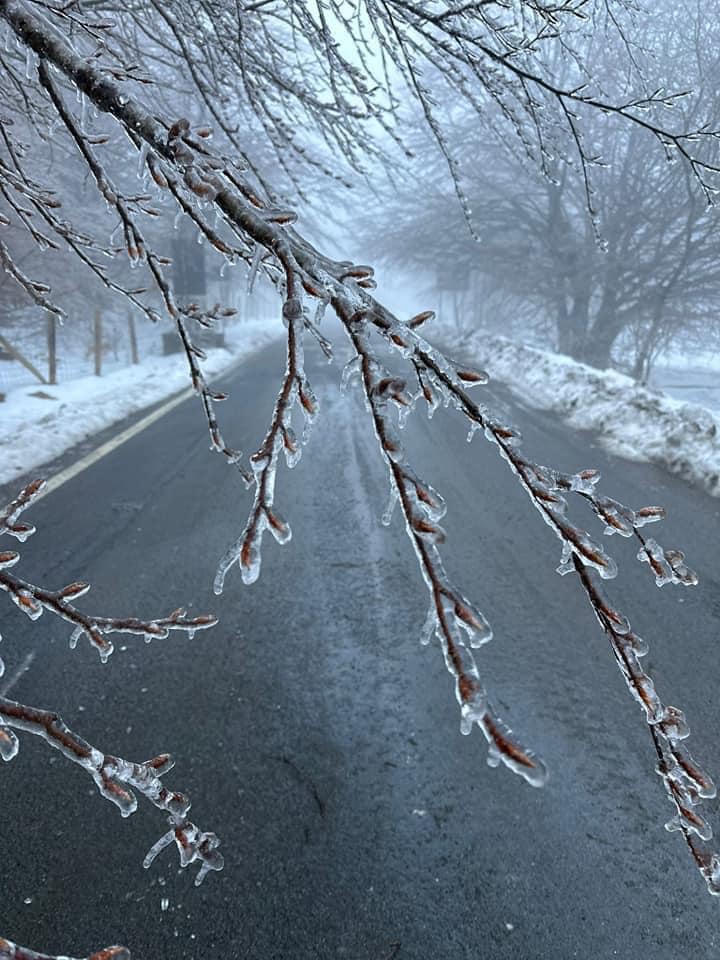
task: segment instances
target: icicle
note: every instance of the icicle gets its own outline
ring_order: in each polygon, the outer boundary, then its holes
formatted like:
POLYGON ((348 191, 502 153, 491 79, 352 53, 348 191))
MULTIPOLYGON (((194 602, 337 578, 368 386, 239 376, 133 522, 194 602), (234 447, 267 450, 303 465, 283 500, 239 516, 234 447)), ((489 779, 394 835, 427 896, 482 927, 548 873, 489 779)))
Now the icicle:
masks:
POLYGON ((292 428, 288 425, 283 427, 283 446, 286 463, 289 469, 294 468, 300 460, 302 452, 302 448, 292 428))
POLYGON ((268 528, 278 544, 283 545, 291 540, 292 534, 290 526, 287 521, 274 511, 266 510, 266 514, 268 523, 268 528))
POLYGON ((394 483, 391 483, 391 485, 388 502, 385 510, 381 518, 381 521, 384 526, 389 526, 391 522, 395 506, 399 498, 399 495, 396 487, 394 483))
POLYGON ((344 365, 341 376, 340 387, 341 393, 346 393, 347 389, 354 378, 359 378, 361 374, 361 360, 359 356, 356 356, 344 365))
POLYGON ((472 421, 469 429, 467 435, 466 439, 467 443, 471 443, 473 439, 476 432, 481 428, 481 424, 476 421, 472 421))
POLYGON ((423 394, 426 400, 427 408, 427 416, 430 421, 433 417, 435 412, 438 408, 440 404, 440 392, 438 387, 436 385, 435 389, 428 388, 423 390, 423 394))
POLYGON ((226 256, 223 261, 220 267, 219 274, 220 279, 223 279, 225 277, 228 266, 233 266, 235 262, 232 258, 226 256))
POLYGON ((6 762, 11 760, 17 755, 19 748, 19 742, 17 737, 14 732, 4 725, 0 724, 0 756, 6 762))
POLYGON ((251 265, 247 286, 247 293, 252 294, 260 265, 262 259, 265 252, 264 248, 260 244, 256 244, 251 265))
POLYGON ((431 605, 422 628, 420 636, 420 643, 424 646, 428 645, 438 630, 438 619, 437 612, 433 604, 431 605))
POLYGON ((137 174, 138 178, 142 180, 146 179, 148 171, 147 168, 147 160, 149 152, 149 144, 145 141, 143 141, 139 152, 138 159, 137 174))
POLYGON ((398 426, 400 430, 404 430, 408 421, 410 415, 413 411, 417 395, 409 398, 405 404, 397 402, 398 420, 398 426))
POLYGON ((304 425, 301 444, 305 445, 308 442, 311 430, 316 420, 319 407, 319 403, 307 379, 303 378, 298 391, 298 394, 304 418, 304 425))
POLYGON ((320 326, 325 314, 329 300, 320 297, 317 304, 313 320, 314 326, 320 326))
POLYGON ((168 846, 173 843, 175 837, 174 830, 170 830, 165 834, 150 848, 143 861, 143 866, 145 869, 149 868, 158 855, 168 846))
POLYGON ((575 571, 575 567, 572 559, 573 555, 573 551, 571 546, 566 540, 562 546, 561 558, 560 563, 556 570, 559 575, 564 576, 575 571))

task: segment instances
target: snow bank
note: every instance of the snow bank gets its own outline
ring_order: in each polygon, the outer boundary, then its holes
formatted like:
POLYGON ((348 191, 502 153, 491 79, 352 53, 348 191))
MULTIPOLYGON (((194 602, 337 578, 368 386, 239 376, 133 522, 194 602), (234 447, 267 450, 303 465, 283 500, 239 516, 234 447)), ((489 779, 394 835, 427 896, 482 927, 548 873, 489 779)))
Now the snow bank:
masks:
POLYGON ((529 406, 557 412, 573 427, 597 432, 604 446, 612 452, 627 459, 659 464, 715 496, 720 496, 720 415, 702 406, 673 398, 655 389, 640 386, 631 378, 611 370, 601 371, 558 354, 524 345, 500 336, 479 333, 468 338, 465 345, 493 378, 505 384, 529 406))
MULTIPOLYGON (((76 444, 132 414, 178 393, 189 385, 187 361, 184 354, 148 357, 145 362, 114 371, 100 377, 88 376, 52 386, 38 384, 25 386, 11 391, 0 405, 0 484, 8 483, 17 477, 52 460, 76 444)), ((226 331, 228 347, 209 350, 203 368, 208 378, 217 376, 277 336, 278 327, 262 322, 243 321, 226 331)))

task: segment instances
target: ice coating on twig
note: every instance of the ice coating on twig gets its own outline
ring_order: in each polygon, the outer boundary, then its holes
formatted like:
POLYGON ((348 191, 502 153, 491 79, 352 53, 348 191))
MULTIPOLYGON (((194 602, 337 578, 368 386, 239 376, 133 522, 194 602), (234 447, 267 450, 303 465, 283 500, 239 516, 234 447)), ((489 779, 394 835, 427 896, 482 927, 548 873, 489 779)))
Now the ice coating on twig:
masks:
MULTIPOLYGON (((88 615, 75 607, 75 601, 83 597, 90 589, 90 583, 76 581, 56 591, 33 585, 8 571, 20 560, 16 552, 0 552, 0 589, 9 595, 14 604, 32 620, 36 620, 47 610, 74 626, 69 645, 73 648, 81 636, 85 636, 104 662, 112 654, 113 646, 107 635, 115 633, 126 633, 140 635, 148 642, 154 639, 166 639, 171 631, 184 631, 192 637, 196 631, 214 626, 218 619, 212 615, 189 616, 182 606, 166 616, 144 620, 135 617, 115 618, 88 615)), ((45 482, 37 480, 30 483, 0 514, 0 534, 7 533, 22 541, 35 532, 35 528, 25 523, 18 522, 18 517, 41 493, 45 482)))
MULTIPOLYGON (((653 506, 632 510, 614 499, 597 494, 598 472, 587 469, 571 476, 537 464, 522 455, 517 431, 488 416, 487 410, 471 400, 450 364, 411 329, 397 333, 397 321, 390 321, 382 311, 357 312, 356 318, 371 321, 414 365, 429 409, 441 402, 453 405, 469 419, 472 431, 481 428, 519 479, 533 503, 563 544, 559 573, 576 572, 599 621, 611 641, 615 657, 630 692, 642 707, 658 756, 658 771, 676 811, 667 828, 681 832, 712 894, 720 895, 720 856, 700 846, 710 840, 713 832, 698 808, 703 799, 715 796, 715 787, 709 776, 696 764, 684 743, 690 730, 681 711, 662 702, 651 677, 643 670, 639 659, 647 654, 649 645, 632 631, 628 618, 609 603, 600 586, 601 581, 611 579, 618 573, 616 564, 587 532, 569 520, 566 494, 575 494, 589 502, 608 534, 617 533, 624 537, 635 537, 640 543, 638 558, 650 565, 659 587, 665 583, 696 584, 697 578, 679 550, 663 550, 653 538, 645 539, 639 529, 664 517, 664 509, 653 506)), ((513 760, 513 750, 491 747, 489 763, 501 760, 526 776, 525 759, 530 754, 521 750, 513 760)), ((438 627, 432 607, 423 631, 424 643, 438 627)), ((466 731, 473 721, 464 718, 463 727, 466 731)), ((470 674, 470 688, 477 680, 470 674)))
POLYGON ((657 772, 662 778, 668 797, 675 807, 675 814, 666 825, 667 830, 681 832, 712 894, 720 896, 720 876, 717 869, 717 857, 699 845, 699 841, 707 842, 712 839, 712 829, 698 809, 703 800, 715 797, 716 788, 711 778, 695 761, 684 743, 689 735, 689 728, 682 710, 662 702, 652 679, 641 666, 639 658, 647 653, 647 645, 631 631, 628 620, 612 608, 604 596, 594 572, 575 559, 576 568, 594 611, 611 643, 616 660, 630 692, 643 709, 658 757, 657 772))
MULTIPOLYGON (((137 794, 142 795, 156 807, 166 813, 171 828, 165 836, 176 843, 180 856, 181 867, 197 861, 201 866, 195 883, 200 883, 208 872, 223 869, 223 859, 217 848, 219 842, 215 834, 202 832, 187 818, 191 803, 184 794, 168 791, 161 779, 173 767, 174 761, 166 753, 143 763, 133 763, 111 755, 104 754, 71 730, 57 714, 0 697, 0 734, 5 726, 39 736, 68 759, 77 764, 91 776, 101 796, 115 804, 125 818, 137 810, 137 794)), ((153 861, 146 858, 146 867, 153 861)), ((5 760, 13 758, 2 753, 5 760)), ((17 743, 13 755, 17 753, 17 743)))
MULTIPOLYGON (((102 796, 115 804, 126 817, 137 809, 137 793, 167 814, 171 837, 177 843, 183 866, 196 861, 201 863, 197 883, 211 870, 222 870, 223 860, 217 849, 218 841, 214 834, 202 832, 188 820, 189 800, 182 794, 169 791, 162 782, 162 776, 171 769, 173 762, 168 755, 162 755, 144 763, 133 763, 99 751, 71 730, 57 714, 20 703, 0 696, 0 756, 5 761, 13 760, 19 748, 18 730, 39 736, 90 775, 102 796)), ((182 630, 190 635, 216 624, 216 618, 210 615, 188 617, 184 608, 178 608, 168 616, 145 621, 135 618, 113 618, 90 616, 77 609, 74 603, 89 591, 89 583, 76 581, 55 592, 36 586, 8 572, 21 559, 15 551, 0 552, 0 587, 31 620, 36 620, 46 610, 73 624, 72 645, 84 634, 105 661, 112 651, 112 644, 106 635, 117 632, 139 634, 146 640, 167 637, 172 630, 182 630)), ((43 488, 43 481, 34 481, 23 489, 18 496, 0 512, 0 535, 6 532, 22 542, 34 532, 34 527, 18 520, 20 514, 36 500, 43 488)), ((112 948, 103 956, 121 958, 121 948, 112 948)), ((19 948, 13 947, 15 957, 35 955, 18 953, 19 948)), ((3 946, 7 941, 0 940, 0 959, 3 946)))
MULTIPOLYGON (((67 77, 90 104, 115 117, 141 150, 141 141, 151 145, 146 157, 149 169, 157 158, 153 179, 163 189, 172 190, 164 173, 171 172, 180 186, 180 194, 196 214, 195 225, 208 242, 212 243, 200 206, 212 202, 237 240, 242 257, 249 263, 255 254, 258 268, 277 279, 278 254, 284 243, 300 267, 304 290, 344 310, 347 317, 363 310, 368 322, 374 324, 415 368, 420 389, 427 402, 429 415, 439 403, 452 404, 499 447, 508 463, 516 470, 532 501, 569 552, 565 557, 593 576, 608 578, 614 574, 613 564, 588 535, 576 536, 574 525, 567 524, 563 498, 554 487, 553 477, 532 476, 533 466, 518 456, 519 434, 490 417, 485 409, 470 401, 457 367, 419 338, 416 331, 430 316, 428 310, 402 325, 369 296, 374 284, 369 268, 333 263, 313 249, 300 235, 281 224, 275 205, 265 203, 240 175, 240 164, 230 164, 206 150, 195 138, 188 122, 160 123, 98 64, 81 55, 67 43, 61 30, 54 35, 30 6, 8 1, 1 10, 21 47, 31 49, 67 77)), ((431 520, 421 520, 420 528, 410 524, 415 543, 434 550, 443 533, 431 520)), ((58 222, 43 205, 38 194, 39 216, 82 257, 82 250, 75 235, 63 236, 58 222)), ((693 581, 681 557, 668 558, 665 550, 664 557, 680 582, 689 584, 693 581)), ((618 629, 628 623, 620 614, 609 622, 639 656, 640 644, 629 629, 623 634, 618 629)), ((158 266, 138 244, 130 244, 127 251, 131 262, 158 266)), ((593 481, 577 474, 568 491, 591 497, 593 481)), ((705 875, 717 885, 720 863, 714 855, 701 863, 705 875)), ((474 17, 465 12, 448 21, 454 29, 474 28, 474 17)), ((402 461, 402 453, 388 431, 393 447, 386 451, 389 467, 402 461)), ((681 135, 664 134, 666 142, 686 152, 681 135)), ((416 89, 431 120, 432 106, 421 83, 416 89)), ((554 92, 573 102, 586 96, 579 91, 554 92)), ((638 685, 642 701, 651 705, 647 682, 638 685)), ((177 26, 171 12, 158 5, 169 27, 177 26)), ((98 168, 91 150, 83 154, 92 172, 98 168)), ((401 67, 417 80, 410 56, 401 67)), ((512 70, 512 58, 504 58, 496 64, 512 70)), ((105 195, 106 180, 96 182, 110 204, 115 198, 105 195)), ((63 16, 60 6, 42 16, 63 16)), ((157 269, 152 273, 162 292, 162 277, 157 269)), ((616 527, 607 517, 619 515, 606 511, 606 529, 616 527)), ((633 115, 635 110, 625 106, 617 112, 633 115)), ((645 552, 651 568, 653 551, 645 552)), ((196 355, 188 349, 191 367, 196 355)), ((667 583, 667 571, 663 567, 662 577, 667 583)), ((172 316, 172 299, 166 304, 172 316)), ((657 717, 653 706, 649 716, 657 717)), ((636 510, 636 520, 644 520, 636 510)))
MULTIPOLYGON (((309 431, 318 411, 318 402, 304 372, 303 342, 304 318, 302 302, 299 296, 288 296, 283 307, 283 318, 287 326, 287 363, 282 385, 276 401, 270 426, 262 445, 250 458, 255 480, 254 502, 244 529, 239 537, 228 549, 219 564, 214 583, 215 594, 221 594, 227 572, 235 563, 239 565, 243 582, 249 584, 255 582, 260 574, 262 541, 264 531, 269 529, 278 543, 283 544, 291 540, 291 527, 274 508, 275 484, 280 453, 284 452, 288 467, 294 467, 300 458, 301 448, 291 424, 293 410, 296 405, 301 409, 305 424, 302 443, 307 443, 309 431)), ((296 281, 288 281, 288 290, 294 290, 297 286, 296 281)))
POLYGON ((438 547, 446 537, 438 522, 445 512, 445 503, 431 486, 421 481, 406 462, 403 450, 396 437, 389 413, 389 405, 404 406, 410 404, 404 381, 391 377, 374 357, 363 322, 341 313, 359 361, 362 386, 372 416, 375 432, 390 473, 392 488, 404 515, 408 535, 413 544, 431 599, 431 605, 422 633, 422 642, 427 643, 433 635, 439 640, 449 674, 455 679, 455 691, 461 714, 461 731, 468 735, 475 724, 481 728, 490 746, 490 763, 496 758, 533 786, 542 786, 548 777, 545 765, 533 752, 523 747, 491 708, 472 650, 491 640, 492 631, 484 615, 450 583, 444 569, 438 547))
MULTIPOLYGON (((74 960, 66 956, 55 956, 38 952, 22 946, 0 937, 0 960, 74 960)), ((83 960, 131 960, 130 952, 124 947, 116 945, 107 947, 93 953, 83 960)))

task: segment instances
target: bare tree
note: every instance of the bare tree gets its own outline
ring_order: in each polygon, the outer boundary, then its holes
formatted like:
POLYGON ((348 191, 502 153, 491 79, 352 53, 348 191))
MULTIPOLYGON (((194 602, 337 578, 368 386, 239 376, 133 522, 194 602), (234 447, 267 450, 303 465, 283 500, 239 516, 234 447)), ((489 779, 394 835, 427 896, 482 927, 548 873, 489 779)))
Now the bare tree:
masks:
MULTIPOLYGON (((630 345, 635 353, 627 372, 647 380, 650 360, 662 346, 698 327, 714 325, 720 288, 717 256, 718 226, 714 209, 708 209, 707 197, 695 189, 687 166, 660 151, 649 151, 643 129, 612 124, 597 110, 582 118, 582 144, 596 157, 591 179, 596 220, 589 217, 581 186, 588 169, 561 154, 541 165, 532 162, 497 130, 479 144, 473 130, 471 108, 455 109, 453 144, 463 162, 465 190, 482 238, 478 246, 463 228, 459 211, 453 214, 449 190, 439 172, 440 156, 428 163, 428 144, 416 152, 423 158, 413 164, 412 173, 383 192, 367 230, 375 238, 376 220, 390 213, 388 226, 372 244, 388 262, 435 274, 442 287, 459 295, 481 279, 484 298, 493 290, 508 296, 512 305, 496 318, 503 326, 514 319, 517 330, 525 323, 552 335, 559 351, 601 368, 610 366, 617 343, 626 357, 630 345), (417 244, 415 237, 430 235, 439 221, 448 225, 431 245, 417 244), (412 202, 421 183, 424 203, 412 202)), ((668 62, 680 63, 696 94, 678 100, 675 110, 687 128, 713 122, 711 101, 702 90, 716 70, 717 43, 701 9, 689 3, 637 28, 633 39, 653 51, 656 71, 669 71, 668 62)), ((617 53, 588 38, 584 58, 594 76, 622 70, 617 53)), ((472 302, 461 306, 468 329, 478 319, 472 302)), ((422 117, 415 119, 418 141, 423 142, 422 117)), ((558 75, 568 74, 568 64, 557 63, 558 75)), ((502 117, 495 111, 495 129, 502 117)))
MULTIPOLYGON (((697 582, 678 550, 665 550, 642 529, 664 515, 656 505, 633 510, 598 492, 595 471, 566 474, 526 459, 518 435, 467 392, 487 379, 482 372, 455 362, 427 342, 418 330, 432 315, 427 311, 402 321, 373 297, 373 269, 322 254, 292 226, 296 214, 256 176, 254 158, 245 155, 232 110, 242 103, 259 121, 278 158, 306 153, 294 132, 307 124, 352 165, 362 167, 374 125, 394 132, 396 71, 414 92, 463 198, 461 178, 418 61, 436 65, 442 79, 482 112, 489 97, 532 151, 545 143, 540 100, 556 105, 573 138, 579 133, 572 106, 606 109, 681 153, 705 187, 716 169, 702 142, 694 154, 694 131, 670 131, 646 117, 669 100, 665 95, 647 95, 624 102, 552 81, 538 52, 546 42, 573 51, 572 26, 586 16, 581 0, 549 5, 532 0, 509 7, 487 3, 423 5, 397 0, 358 4, 356 18, 342 21, 347 7, 336 0, 312 10, 303 3, 133 3, 120 15, 114 5, 0 0, 0 15, 9 29, 8 51, 0 57, 0 90, 31 119, 32 143, 23 143, 4 119, 0 185, 6 216, 39 244, 65 245, 101 283, 155 320, 159 307, 140 289, 109 273, 97 255, 114 246, 82 232, 64 216, 59 198, 43 178, 41 159, 49 137, 62 135, 73 145, 120 235, 130 264, 146 272, 160 304, 175 323, 209 427, 212 447, 254 488, 253 504, 245 526, 220 562, 214 585, 218 595, 235 565, 247 584, 259 577, 264 533, 285 544, 291 527, 276 507, 276 484, 281 458, 291 468, 298 460, 319 407, 304 369, 303 340, 308 333, 332 351, 317 322, 328 307, 338 316, 354 352, 343 379, 358 380, 391 485, 391 507, 399 506, 429 594, 424 640, 437 639, 455 686, 463 734, 478 726, 489 745, 489 757, 539 787, 546 781, 546 764, 501 720, 473 652, 493 636, 487 618, 448 576, 442 561, 444 500, 411 468, 395 424, 423 402, 430 413, 444 401, 493 444, 561 544, 560 574, 574 573, 605 634, 629 691, 641 706, 673 813, 668 829, 680 831, 711 893, 720 893, 720 859, 708 844, 712 831, 698 808, 716 789, 686 748, 687 726, 681 711, 663 703, 641 661, 648 647, 604 593, 602 582, 616 576, 616 564, 591 535, 567 516, 571 498, 589 504, 606 532, 634 539, 658 586, 697 582), (193 331, 212 324, 219 311, 178 303, 166 270, 167 259, 142 225, 161 202, 190 218, 207 243, 229 261, 246 263, 252 276, 262 271, 277 287, 287 334, 287 362, 265 440, 245 466, 240 453, 225 444, 214 409, 223 396, 208 386, 193 331), (149 78, 138 62, 146 50, 148 66, 175 57, 223 135, 220 149, 209 148, 209 128, 166 116, 142 92, 149 78), (132 146, 133 163, 154 192, 130 190, 125 170, 110 172, 102 134, 93 133, 94 109, 132 146), (344 57, 333 40, 343 21, 355 48, 353 57, 344 57), (379 343, 391 347, 407 371, 400 377, 383 361, 379 343), (375 91, 370 80, 378 67, 366 61, 374 50, 388 79, 375 91), (305 435, 298 439, 291 426, 296 408, 305 419, 305 435)), ((187 819, 188 802, 161 784, 171 760, 164 755, 142 764, 129 763, 95 749, 48 711, 0 699, 3 757, 11 759, 17 748, 16 730, 38 734, 88 771, 101 792, 129 814, 136 790, 169 815, 170 827, 144 861, 175 840, 183 863, 200 861, 199 879, 222 866, 215 835, 202 832, 187 819)), ((90 617, 74 606, 88 585, 72 584, 59 591, 36 587, 8 572, 19 556, 3 553, 0 587, 33 619, 46 610, 72 623, 74 641, 85 635, 105 658, 111 649, 107 634, 123 630, 147 637, 211 626, 213 617, 187 618, 182 609, 155 621, 90 617)), ((46 284, 21 271, 5 243, 0 249, 7 271, 40 307, 58 311, 46 284)), ((21 539, 33 531, 18 518, 43 488, 34 483, 1 513, 0 531, 21 539)), ((21 959, 38 955, 0 940, 0 954, 21 959)), ((581 167, 589 179, 591 159, 577 139, 581 167)), ((122 948, 107 948, 97 958, 123 957, 122 948)), ((312 155, 305 161, 315 168, 324 161, 312 155)))

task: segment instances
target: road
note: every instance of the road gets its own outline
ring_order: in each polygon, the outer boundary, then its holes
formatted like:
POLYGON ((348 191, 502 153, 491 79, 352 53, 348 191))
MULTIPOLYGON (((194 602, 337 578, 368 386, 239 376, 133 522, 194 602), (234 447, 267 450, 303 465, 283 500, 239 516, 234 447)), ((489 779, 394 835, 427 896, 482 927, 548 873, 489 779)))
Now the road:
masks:
MULTIPOLYGON (((559 546, 492 447, 478 434, 470 445, 457 414, 414 415, 404 436, 413 465, 447 500, 447 571, 493 622, 496 638, 479 652, 480 667, 505 718, 550 764, 550 783, 538 791, 503 769, 489 769, 482 735, 460 736, 458 708, 439 648, 417 643, 428 602, 400 517, 381 527, 389 484, 358 392, 339 394, 339 368, 308 347, 307 370, 323 406, 311 440, 294 472, 279 470, 276 504, 293 527, 293 540, 283 548, 266 538, 260 581, 245 588, 234 570, 220 599, 210 589, 217 560, 243 525, 251 497, 220 458, 210 454, 197 401, 180 406, 41 501, 30 515, 39 532, 23 547, 22 576, 54 588, 79 578, 93 581, 83 609, 106 615, 158 616, 185 602, 222 618, 215 630, 146 644, 124 637, 105 667, 87 645, 67 650, 68 629, 47 614, 34 624, 5 604, 2 647, 13 698, 58 710, 69 725, 107 752, 141 760, 169 750, 178 760, 166 783, 191 794, 196 823, 221 835, 227 867, 197 890, 171 850, 145 872, 143 854, 165 829, 162 816, 146 803, 127 821, 98 795, 86 775, 40 741, 23 734, 18 758, 2 767, 0 933, 37 949, 79 956, 108 943, 126 943, 137 960, 226 957, 235 960, 481 960, 717 957, 720 904, 708 896, 680 838, 662 829, 672 812, 654 770, 651 738, 573 576, 557 577, 559 546)), ((561 469, 600 467, 604 492, 634 506, 663 502, 670 517, 653 532, 665 546, 682 546, 703 581, 697 589, 657 589, 627 541, 608 543, 621 568, 610 592, 651 647, 648 662, 665 700, 685 708, 693 733, 691 748, 708 769, 720 775, 718 624, 720 613, 718 566, 719 503, 657 469, 612 458, 592 436, 570 431, 552 416, 520 408, 501 387, 489 387, 487 401, 523 428, 528 453, 561 469)), ((238 368, 223 386, 232 394, 223 411, 230 441, 251 452, 264 435, 284 362, 280 343, 238 368)))

